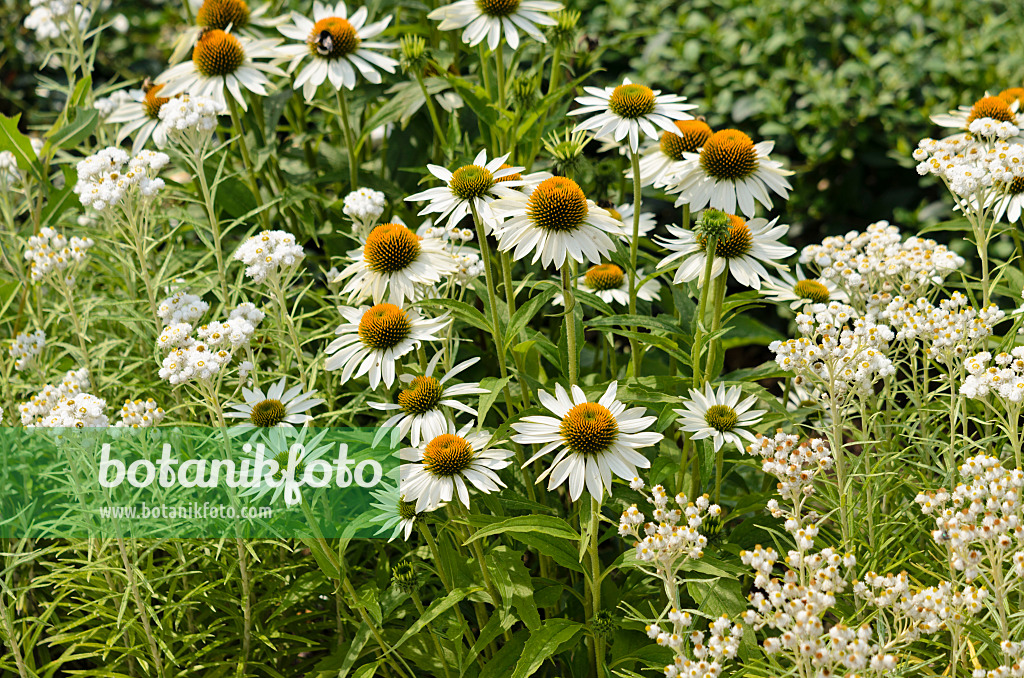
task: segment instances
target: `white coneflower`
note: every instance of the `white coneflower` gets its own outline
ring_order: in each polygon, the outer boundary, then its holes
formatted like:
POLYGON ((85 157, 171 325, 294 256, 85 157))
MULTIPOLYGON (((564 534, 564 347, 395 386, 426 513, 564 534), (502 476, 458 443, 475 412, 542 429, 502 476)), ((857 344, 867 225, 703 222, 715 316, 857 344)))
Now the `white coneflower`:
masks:
POLYGON ((423 375, 415 376, 404 374, 400 378, 404 386, 398 394, 396 404, 371 402, 370 406, 378 410, 398 412, 381 425, 382 430, 397 427, 402 438, 409 434, 412 446, 418 446, 421 440, 429 440, 443 433, 450 418, 445 408, 451 408, 477 417, 477 410, 459 401, 460 396, 485 394, 489 391, 480 388, 477 382, 455 384, 449 382, 453 377, 478 362, 479 357, 464 361, 454 366, 440 380, 433 375, 442 354, 439 350, 431 360, 423 375))
POLYGON ((382 303, 369 307, 365 306, 360 308, 344 307, 339 309, 345 321, 336 331, 338 337, 328 345, 325 370, 342 370, 341 383, 367 374, 371 388, 375 389, 382 382, 389 387, 394 383, 396 374, 395 363, 422 342, 439 340, 437 333, 451 321, 447 314, 434 319, 422 317, 416 309, 405 309, 389 303, 382 303))
MULTIPOLYGON (((687 153, 697 153, 711 136, 713 132, 706 122, 698 119, 675 121, 676 131, 663 131, 658 142, 652 145, 643 152, 639 162, 641 186, 665 186, 683 166, 687 153)), ((626 174, 627 179, 633 179, 631 168, 626 174)))
POLYGON ((727 442, 734 444, 742 454, 745 450, 746 444, 744 440, 754 442, 755 436, 746 428, 759 422, 766 410, 750 410, 756 401, 756 396, 751 396, 741 401, 742 392, 740 386, 734 386, 728 389, 721 383, 716 390, 709 382, 702 391, 691 388, 688 400, 684 401, 684 409, 673 410, 681 417, 678 421, 684 431, 690 433, 693 440, 711 438, 716 452, 727 442))
MULTIPOLYGON (((634 205, 631 203, 624 203, 616 206, 612 205, 608 206, 601 205, 611 216, 621 222, 624 232, 621 237, 624 242, 628 242, 631 238, 632 228, 634 213, 634 205)), ((639 219, 639 236, 643 237, 649 234, 656 226, 656 222, 655 215, 650 212, 641 212, 639 219)))
MULTIPOLYGON (((760 289, 761 281, 770 277, 762 262, 780 269, 783 265, 777 262, 795 253, 795 249, 777 242, 788 231, 788 225, 776 225, 777 217, 770 222, 762 218, 746 221, 737 215, 729 215, 729 228, 726 234, 717 239, 711 278, 716 278, 727 269, 739 283, 754 289, 760 289)), ((656 238, 659 244, 673 252, 662 261, 660 268, 664 268, 678 259, 682 260, 674 276, 674 283, 686 282, 696 278, 703 284, 702 280, 706 262, 708 244, 705 236, 694 231, 668 225, 668 229, 673 238, 656 238)))
POLYGON ((781 279, 767 278, 764 283, 763 290, 765 297, 773 301, 790 304, 791 309, 797 310, 808 304, 827 303, 833 300, 848 302, 847 294, 839 288, 831 279, 808 277, 798 263, 795 270, 795 276, 785 271, 780 271, 781 279))
POLYGON ((282 377, 279 381, 271 385, 265 393, 261 388, 250 389, 242 387, 244 403, 228 403, 229 410, 224 413, 225 418, 246 420, 238 425, 238 429, 286 427, 308 423, 313 418, 308 413, 310 409, 325 402, 322 398, 315 398, 316 390, 305 392, 301 383, 285 391, 286 378, 282 377))
POLYGON ((993 218, 998 221, 1005 216, 1010 223, 1019 222, 1024 206, 1024 177, 1016 177, 1005 184, 1004 192, 994 198, 993 218))
POLYGON ((512 50, 519 47, 519 29, 539 42, 547 41, 539 26, 554 26, 558 22, 545 14, 559 11, 564 8, 561 3, 548 0, 460 0, 450 5, 445 5, 427 14, 429 19, 442 21, 439 30, 453 30, 465 27, 462 37, 463 42, 474 47, 486 39, 489 49, 496 50, 503 35, 512 50))
POLYGON ((581 107, 571 111, 568 115, 583 115, 596 114, 580 122, 575 129, 591 131, 596 138, 609 137, 619 142, 628 136, 630 150, 635 154, 639 149, 640 132, 652 139, 659 139, 659 129, 674 133, 678 130, 673 121, 693 118, 686 111, 698 108, 693 104, 684 103, 687 98, 677 95, 665 95, 644 85, 632 83, 627 77, 620 86, 604 88, 583 87, 590 96, 577 97, 576 101, 581 107))
POLYGON ((534 262, 540 261, 543 266, 562 267, 569 258, 581 263, 588 261, 598 264, 615 246, 613 238, 623 234, 623 224, 586 197, 576 182, 568 178, 555 176, 543 181, 528 195, 517 192, 515 196, 495 201, 491 206, 496 215, 504 220, 498 228, 499 248, 503 251, 513 251, 513 259, 519 260, 532 253, 534 262))
POLYGON ((931 116, 931 121, 939 126, 966 131, 974 120, 987 119, 1009 123, 1018 127, 1024 126, 1024 120, 1018 114, 1020 102, 1014 97, 991 96, 987 94, 969 106, 960 106, 955 110, 948 113, 931 116))
POLYGON ((391 303, 402 305, 405 300, 414 300, 421 296, 424 289, 440 282, 442 278, 455 272, 457 268, 456 262, 446 250, 443 242, 435 238, 422 238, 403 225, 395 223, 377 225, 370 233, 362 247, 348 253, 354 262, 344 269, 332 282, 337 283, 349 279, 340 294, 349 296, 350 302, 371 297, 376 304, 386 299, 391 303))
POLYGON ((769 157, 774 145, 771 140, 755 144, 747 134, 734 129, 725 129, 713 133, 704 144, 699 153, 684 153, 684 160, 670 178, 669 191, 681 193, 675 205, 688 204, 692 211, 710 207, 733 213, 737 213, 737 205, 744 216, 751 217, 755 215, 755 200, 768 209, 772 208, 771 191, 787 199, 791 186, 784 177, 794 174, 769 157))
POLYGON ((571 500, 579 499, 585 486, 594 498, 600 500, 605 490, 611 492, 613 475, 630 482, 638 476, 637 468, 650 468, 650 461, 636 450, 657 444, 663 438, 662 434, 648 430, 658 419, 654 416, 644 416, 646 409, 642 407, 628 409, 616 398, 617 382, 612 382, 597 403, 590 403, 580 387, 573 385, 569 394, 560 384, 556 385, 555 397, 544 391, 537 391, 541 404, 556 416, 528 416, 511 425, 519 433, 511 438, 517 443, 544 445, 526 464, 554 451, 559 450, 549 467, 538 478, 538 482, 549 476, 548 490, 554 489, 567 481, 571 500))
POLYGON ((284 72, 264 60, 275 60, 281 56, 277 46, 281 40, 239 38, 224 30, 215 29, 204 32, 195 44, 191 59, 168 69, 158 80, 167 84, 162 94, 168 97, 187 92, 192 95, 208 96, 222 105, 227 105, 226 93, 240 105, 243 110, 248 110, 242 88, 261 96, 267 96, 268 74, 284 76, 284 72))
POLYGON ((398 488, 389 484, 383 484, 380 488, 370 493, 377 502, 371 505, 381 512, 369 521, 383 523, 376 534, 381 535, 390 531, 389 542, 397 538, 399 534, 403 534, 403 539, 408 541, 415 526, 416 521, 422 513, 416 510, 416 502, 406 501, 405 496, 400 494, 398 488))
POLYGON ((448 422, 445 432, 433 438, 423 446, 403 449, 400 457, 408 463, 402 464, 400 490, 407 501, 414 502, 416 512, 430 510, 450 501, 456 496, 464 506, 469 507, 468 483, 484 493, 496 492, 505 486, 496 473, 510 464, 508 458, 514 454, 507 450, 487 447, 492 443, 491 434, 481 431, 472 434, 473 421, 457 431, 453 422, 448 422))
POLYGON ((498 199, 514 197, 520 194, 515 188, 525 185, 527 180, 519 173, 525 168, 506 165, 508 154, 495 158, 488 163, 486 150, 481 150, 470 164, 461 167, 452 172, 445 168, 430 163, 426 168, 435 177, 445 182, 445 186, 430 189, 408 196, 406 202, 428 201, 427 205, 420 211, 418 215, 437 214, 437 223, 447 218, 449 228, 456 227, 461 220, 475 211, 489 233, 496 218, 491 209, 492 202, 498 199))
POLYGON ((276 427, 263 430, 258 439, 259 444, 253 444, 251 455, 253 467, 261 470, 265 475, 255 479, 256 483, 241 493, 241 497, 252 497, 257 500, 271 492, 270 504, 276 503, 281 494, 285 492, 285 503, 290 506, 301 504, 300 484, 283 482, 290 470, 293 479, 302 479, 311 463, 320 459, 322 464, 326 464, 325 455, 337 453, 337 444, 323 441, 330 428, 321 428, 310 438, 308 424, 301 427, 276 427), (273 472, 265 471, 268 461, 277 467, 273 472), (261 453, 264 461, 261 465, 259 461, 261 453))
POLYGON ((291 59, 288 72, 292 72, 309 56, 312 60, 299 73, 294 82, 295 89, 301 88, 307 102, 312 99, 320 85, 329 80, 334 89, 354 89, 357 81, 357 72, 371 83, 380 83, 382 79, 378 69, 394 74, 398 61, 376 51, 396 49, 398 44, 370 41, 386 29, 393 17, 388 16, 378 22, 366 24, 368 13, 366 7, 361 7, 349 17, 345 2, 341 1, 332 6, 316 1, 313 5, 313 15, 311 19, 294 12, 291 13, 291 23, 278 28, 286 37, 302 42, 281 47, 278 52, 291 59))
POLYGON ((204 31, 219 29, 252 39, 258 39, 264 37, 263 31, 278 25, 287 20, 286 16, 268 15, 272 3, 263 3, 253 8, 244 0, 186 0, 191 7, 195 17, 195 25, 178 31, 169 63, 176 64, 184 57, 204 31))
POLYGON ((167 140, 167 132, 166 125, 161 124, 160 111, 164 104, 170 101, 169 97, 159 94, 165 88, 165 84, 155 84, 147 81, 141 90, 131 90, 126 101, 123 101, 104 121, 111 124, 122 124, 117 133, 118 145, 131 136, 133 143, 133 153, 138 154, 151 138, 159 149, 165 147, 167 140))
MULTIPOLYGON (((577 279, 578 289, 594 294, 607 303, 615 302, 626 307, 629 303, 629 288, 628 279, 621 267, 611 263, 607 263, 594 266, 587 270, 585 274, 577 279)), ((637 299, 645 301, 652 301, 660 297, 660 283, 656 280, 650 280, 637 288, 637 299)), ((564 299, 561 293, 552 298, 555 305, 564 305, 564 299)), ((638 269, 637 274, 637 280, 642 279, 644 274, 643 269, 638 269)))

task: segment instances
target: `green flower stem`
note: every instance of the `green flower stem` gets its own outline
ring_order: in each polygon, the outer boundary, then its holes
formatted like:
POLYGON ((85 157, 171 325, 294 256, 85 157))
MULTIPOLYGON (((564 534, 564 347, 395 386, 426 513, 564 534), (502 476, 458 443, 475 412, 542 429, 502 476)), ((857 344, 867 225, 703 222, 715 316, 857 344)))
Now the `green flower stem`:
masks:
POLYGON ((140 219, 136 219, 135 210, 126 210, 125 214, 130 238, 135 250, 135 255, 138 260, 140 273, 145 287, 149 304, 149 314, 155 325, 158 334, 160 330, 160 323, 157 313, 156 291, 149 270, 146 251, 146 242, 148 238, 148 219, 144 216, 140 219))
POLYGON ((711 286, 710 282, 712 273, 717 243, 717 237, 709 237, 706 249, 706 260, 703 275, 700 279, 700 293, 693 344, 691 352, 691 367, 693 375, 693 387, 701 388, 704 384, 703 373, 700 369, 700 359, 702 351, 703 333, 708 298, 711 286))
MULTIPOLYGON (((291 343, 291 347, 295 354, 296 363, 300 372, 303 368, 303 360, 301 346, 293 319, 288 308, 286 289, 280 276, 276 274, 271 277, 271 284, 277 304, 279 328, 283 335, 287 335, 291 343)), ((287 357, 287 352, 282 351, 282 364, 286 370, 291 361, 287 357)))
MULTIPOLYGON (((245 139, 244 131, 238 104, 232 96, 226 96, 232 121, 233 129, 243 162, 243 165, 250 188, 258 208, 262 208, 264 204, 260 190, 255 177, 254 166, 245 139)), ((260 216, 264 229, 270 230, 269 216, 266 210, 260 209, 260 216)))
MULTIPOLYGON (((420 532, 427 543, 435 564, 435 570, 443 585, 447 593, 451 593, 453 589, 451 582, 444 568, 439 555, 439 551, 435 540, 429 528, 424 524, 422 520, 417 520, 417 524, 420 532)), ((465 638, 469 647, 473 647, 476 641, 471 632, 469 626, 464 617, 459 607, 455 605, 454 609, 457 620, 464 633, 465 638)), ((477 661, 481 668, 485 666, 482 659, 478 654, 477 661)))
MULTIPOLYGON (((717 333, 721 328, 724 301, 728 277, 728 265, 715 281, 713 286, 714 302, 712 313, 712 321, 711 334, 717 333)), ((703 381, 705 385, 710 379, 718 357, 717 353, 722 339, 716 336, 709 345, 706 367, 703 381)))
MULTIPOLYGON (((591 497, 589 533, 589 543, 587 547, 591 566, 591 576, 588 581, 590 590, 591 624, 595 620, 601 609, 601 584, 603 578, 598 550, 600 523, 601 503, 596 499, 591 497)), ((593 657, 592 672, 599 678, 605 674, 605 639, 595 634, 593 638, 593 657)))
POLYGON ((226 305, 229 303, 226 269, 223 250, 223 239, 213 197, 205 173, 205 145, 201 148, 196 150, 195 154, 191 157, 192 168, 199 183, 208 220, 212 231, 214 251, 218 273, 218 279, 220 286, 222 303, 226 305))
POLYGON ((4 579, 0 577, 0 586, 2 586, 4 597, 0 599, 0 622, 2 622, 4 634, 8 641, 12 650, 19 676, 19 678, 28 678, 29 674, 22 653, 19 643, 21 642, 16 632, 10 610, 5 597, 9 595, 14 603, 17 603, 17 598, 13 591, 11 591, 4 579))
POLYGON ((415 77, 425 100, 425 104, 435 132, 434 154, 433 154, 435 162, 440 160, 441 149, 446 136, 441 126, 440 121, 433 98, 429 93, 422 75, 417 68, 415 73, 415 77))
MULTIPOLYGON (((506 252, 499 252, 499 257, 508 312, 510 319, 517 311, 515 288, 513 284, 510 255, 506 252)), ((519 383, 521 390, 523 409, 530 407, 530 400, 531 396, 529 387, 525 379, 525 368, 522 354, 512 350, 512 357, 516 367, 519 383)), ((525 340, 525 329, 519 332, 519 340, 525 340)))
POLYGON ((336 90, 336 96, 340 111, 341 123, 348 155, 349 161, 350 191, 355 191, 358 187, 358 177, 359 163, 356 151, 347 100, 347 95, 343 88, 336 90))
MULTIPOLYGON (((492 332, 501 378, 504 379, 508 374, 505 362, 503 333, 501 327, 492 269, 490 247, 487 240, 486 229, 475 208, 473 208, 473 216, 480 245, 481 259, 484 271, 491 316, 492 332)), ((513 415, 513 400, 507 382, 503 389, 508 416, 513 415)))
MULTIPOLYGON (((445 678, 450 678, 450 674, 448 664, 441 646, 438 640, 437 635, 428 623, 426 627, 427 632, 431 639, 435 652, 441 663, 445 678)), ((415 589, 411 592, 410 596, 418 613, 421 618, 425 615, 425 609, 418 593, 415 589)))
POLYGON ((561 268, 561 283, 565 310, 564 315, 565 328, 567 341, 568 363, 568 376, 570 385, 576 385, 578 381, 577 350, 577 342, 574 312, 576 301, 570 279, 570 269, 568 262, 564 262, 561 268))
POLYGON ((73 294, 68 284, 64 271, 57 271, 53 277, 57 282, 57 286, 66 301, 83 362, 88 372, 94 395, 100 396, 99 375, 94 371, 87 343, 84 324, 78 312, 73 294))
MULTIPOLYGON (((637 293, 637 286, 636 282, 638 261, 639 235, 639 227, 642 198, 641 178, 639 164, 639 152, 631 152, 631 159, 633 182, 633 215, 632 236, 630 240, 630 266, 628 275, 629 305, 629 315, 636 315, 637 293)), ((632 369, 632 376, 638 379, 641 375, 642 352, 643 348, 635 336, 630 338, 632 369)), ((635 326, 630 329, 634 334, 640 330, 635 326)))
POLYGON ((849 517, 849 502, 847 490, 848 481, 842 429, 843 414, 835 389, 834 376, 830 376, 830 413, 832 417, 832 425, 828 431, 829 442, 835 464, 839 502, 840 518, 840 526, 842 538, 842 547, 844 551, 849 551, 851 545, 849 517))
POLYGON ((161 678, 165 675, 161 654, 154 635, 150 618, 146 606, 143 601, 135 573, 135 567, 127 551, 123 537, 118 534, 117 541, 124 570, 147 642, 157 675, 161 678))

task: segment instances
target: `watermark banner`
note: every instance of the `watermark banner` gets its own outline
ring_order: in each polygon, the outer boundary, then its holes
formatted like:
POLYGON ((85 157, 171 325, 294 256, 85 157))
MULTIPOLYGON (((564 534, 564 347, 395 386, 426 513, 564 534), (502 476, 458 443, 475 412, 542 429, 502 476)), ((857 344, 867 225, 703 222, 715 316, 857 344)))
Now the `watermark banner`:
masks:
POLYGON ((269 537, 388 537, 381 529, 398 507, 398 432, 371 428, 326 428, 222 429, 205 427, 44 429, 0 427, 0 538, 35 538, 123 536, 172 538, 269 537))

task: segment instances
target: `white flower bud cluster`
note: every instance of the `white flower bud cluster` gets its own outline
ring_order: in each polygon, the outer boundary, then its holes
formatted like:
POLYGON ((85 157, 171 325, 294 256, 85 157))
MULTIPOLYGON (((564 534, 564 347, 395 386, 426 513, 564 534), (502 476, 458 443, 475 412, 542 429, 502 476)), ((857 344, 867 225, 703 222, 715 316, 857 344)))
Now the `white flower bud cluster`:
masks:
POLYGON ((130 400, 125 401, 120 411, 120 420, 114 425, 118 427, 147 428, 157 426, 164 418, 166 413, 163 408, 159 407, 154 399, 150 398, 144 401, 140 399, 134 401, 130 400))
POLYGON ((346 195, 343 201, 343 213, 355 222, 357 233, 361 238, 367 234, 383 213, 387 204, 385 196, 382 192, 362 187, 346 195))
POLYGON ((60 383, 56 385, 47 384, 43 389, 28 401, 23 403, 19 406, 20 416, 22 425, 26 427, 42 424, 43 420, 62 399, 73 397, 91 387, 88 372, 84 367, 79 369, 68 371, 60 383))
POLYGON ((725 661, 736 658, 743 635, 743 625, 733 624, 726 614, 711 623, 708 636, 703 632, 695 630, 689 633, 681 633, 692 621, 691 614, 673 609, 668 615, 675 628, 672 633, 664 631, 656 624, 648 625, 647 630, 648 636, 659 645, 674 649, 675 655, 673 663, 664 667, 664 675, 668 678, 716 678, 721 675, 725 661))
POLYGON ((232 310, 227 321, 223 322, 216 321, 198 328, 197 336, 211 348, 229 347, 232 351, 247 345, 265 316, 252 304, 247 302, 232 310))
POLYGON ((106 119, 116 111, 123 104, 135 101, 132 91, 125 89, 120 89, 112 92, 109 96, 97 99, 94 103, 94 107, 99 113, 100 119, 106 119))
POLYGON ((895 368, 884 352, 895 335, 888 326, 876 324, 870 317, 859 317, 851 306, 834 301, 827 304, 815 304, 806 308, 796 319, 799 331, 805 336, 795 339, 772 342, 768 347, 776 356, 776 363, 782 368, 825 388, 834 386, 838 395, 869 391, 876 380, 894 374, 895 368))
POLYGON ((1001 568, 1009 564, 1009 576, 1004 579, 1008 585, 1024 576, 1024 558, 1014 557, 1024 552, 1024 527, 1022 519, 1021 489, 1024 485, 1024 471, 1017 469, 1011 471, 1004 468, 996 457, 977 455, 966 460, 958 469, 963 480, 951 493, 945 489, 919 494, 915 500, 924 515, 934 515, 936 529, 931 533, 935 542, 950 549, 951 563, 955 569, 965 572, 966 581, 972 581, 982 575, 986 560, 989 568, 1001 568))
POLYGON ((781 495, 797 504, 803 498, 814 493, 814 482, 819 472, 827 472, 834 466, 830 449, 824 441, 816 438, 801 442, 798 436, 785 434, 780 428, 773 437, 766 437, 756 433, 754 443, 746 448, 747 454, 758 455, 762 458, 762 471, 779 479, 778 490, 781 495))
POLYGON ((479 255, 475 250, 471 250, 467 248, 462 250, 457 254, 452 254, 456 260, 458 268, 455 274, 458 282, 463 285, 467 285, 472 281, 476 279, 484 273, 483 263, 479 255))
POLYGON ((60 398, 47 415, 43 417, 42 422, 28 425, 28 427, 63 428, 106 427, 110 424, 104 411, 106 407, 106 401, 91 394, 81 392, 76 394, 60 398))
POLYGON ((1003 121, 988 117, 983 117, 976 119, 969 123, 968 130, 973 137, 980 137, 989 140, 1003 140, 1015 137, 1019 132, 1019 128, 1011 122, 1003 121))
POLYGON ((266 315, 250 302, 244 302, 231 311, 226 321, 215 321, 201 326, 195 331, 198 339, 192 336, 193 325, 181 322, 165 327, 156 341, 158 348, 166 354, 159 376, 174 385, 192 380, 205 380, 210 378, 231 361, 233 351, 246 347, 266 315))
POLYGON ((246 264, 245 275, 257 283, 263 283, 268 275, 277 273, 280 269, 295 267, 302 261, 305 255, 302 247, 297 244, 294 236, 284 231, 277 230, 273 231, 264 231, 246 240, 234 253, 233 258, 246 264))
POLYGON ((19 333, 16 337, 14 342, 9 348, 9 355, 15 359, 15 370, 22 371, 28 368, 45 347, 46 337, 45 333, 41 329, 31 333, 19 333))
POLYGON ((194 381, 209 381, 225 366, 230 362, 232 355, 227 349, 215 350, 203 342, 196 341, 184 348, 178 348, 171 351, 164 359, 158 376, 173 385, 179 385, 194 381))
POLYGON ((70 2, 66 0, 30 0, 31 11, 24 21, 24 27, 29 30, 34 31, 37 40, 53 40, 74 34, 71 22, 76 21, 78 25, 78 31, 84 33, 87 29, 92 15, 90 10, 80 4, 70 2))
POLYGON ((677 508, 669 508, 669 499, 662 485, 657 485, 651 489, 650 503, 654 506, 653 522, 645 522, 645 515, 634 505, 624 511, 620 519, 619 534, 624 537, 631 536, 638 540, 635 544, 635 554, 637 561, 654 564, 658 573, 674 573, 680 563, 688 559, 696 559, 703 556, 703 549, 707 543, 707 538, 698 531, 706 517, 717 518, 721 516, 721 508, 716 504, 711 504, 708 495, 704 495, 691 502, 685 495, 679 494, 673 498, 677 508))
POLYGON ((18 182, 20 178, 20 174, 15 156, 12 151, 0 151, 0 189, 4 189, 18 182))
POLYGON ((935 586, 913 589, 906 571, 896 574, 880 575, 869 571, 862 581, 855 581, 853 588, 855 595, 876 607, 889 610, 893 617, 893 625, 905 629, 905 638, 912 640, 924 635, 952 629, 955 633, 972 617, 978 615, 983 609, 982 602, 987 595, 986 589, 968 585, 958 592, 954 592, 951 583, 944 581, 935 586))
POLYGON ((984 399, 992 393, 1003 401, 1005 405, 1019 405, 1024 399, 1024 346, 1016 346, 1008 353, 1003 352, 994 356, 986 350, 968 358, 963 365, 967 373, 959 392, 970 399, 984 399))
POLYGON ((952 364, 955 359, 961 359, 991 335, 994 327, 1006 316, 994 303, 979 311, 968 305, 968 298, 960 292, 954 292, 950 298, 941 302, 937 307, 925 298, 920 298, 914 303, 898 295, 882 311, 881 318, 897 330, 895 338, 924 345, 927 357, 944 364, 952 364))
POLYGON ((39 233, 29 238, 24 256, 29 263, 31 279, 35 282, 42 281, 51 271, 63 271, 75 264, 85 261, 87 251, 95 242, 90 238, 72 237, 69 241, 64 235, 49 227, 43 227, 39 233))
POLYGON ((832 281, 847 293, 852 303, 862 312, 868 312, 870 303, 885 305, 894 293, 909 298, 920 296, 930 287, 940 284, 945 277, 964 265, 965 259, 933 240, 912 236, 904 242, 899 228, 883 220, 869 225, 864 232, 852 231, 843 236, 831 236, 824 239, 821 244, 810 245, 801 250, 800 261, 803 265, 812 264, 820 270, 820 277, 832 281))
POLYGON ((174 324, 164 327, 157 339, 157 348, 165 354, 170 351, 175 349, 188 347, 194 341, 191 335, 193 327, 188 323, 174 323, 174 324))
POLYGON ((161 301, 157 309, 157 316, 168 326, 183 323, 193 324, 203 316, 209 309, 209 304, 203 301, 199 296, 189 293, 188 288, 181 288, 169 297, 161 301))
POLYGON ((164 186, 164 181, 156 175, 169 161, 169 156, 163 153, 146 150, 131 158, 125 151, 117 147, 109 147, 79 162, 77 166, 78 180, 73 190, 79 197, 81 204, 98 212, 136 197, 149 198, 156 195, 164 186))
POLYGON ((453 226, 447 229, 431 225, 426 225, 425 227, 417 230, 417 234, 425 238, 436 238, 446 242, 456 244, 468 242, 473 240, 475 235, 472 229, 464 228, 460 228, 453 226))
POLYGON ((161 106, 158 114, 160 123, 169 139, 182 142, 186 147, 197 147, 216 130, 218 116, 226 112, 225 105, 208 96, 183 94, 172 98, 161 106))
POLYGON ((447 228, 434 226, 432 221, 428 219, 417 229, 416 233, 424 238, 441 240, 445 245, 446 252, 455 260, 457 268, 454 275, 456 281, 463 286, 468 284, 483 274, 483 266, 478 250, 463 245, 476 237, 473 229, 453 227, 447 228))

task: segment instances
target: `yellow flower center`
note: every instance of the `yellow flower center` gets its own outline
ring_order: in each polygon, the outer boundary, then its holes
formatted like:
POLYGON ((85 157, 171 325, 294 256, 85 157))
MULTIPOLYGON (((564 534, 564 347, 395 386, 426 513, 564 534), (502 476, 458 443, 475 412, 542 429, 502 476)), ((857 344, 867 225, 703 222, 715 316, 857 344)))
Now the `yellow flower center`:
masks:
POLYGON ((398 514, 402 520, 410 520, 416 518, 415 502, 408 502, 401 498, 398 503, 398 514))
POLYGON ((320 20, 315 24, 307 40, 311 53, 327 59, 334 59, 344 57, 356 52, 361 42, 355 29, 348 20, 340 17, 329 17, 320 20))
POLYGON ((1011 88, 1001 91, 998 96, 1004 100, 1008 104, 1012 105, 1015 101, 1019 102, 1024 101, 1024 88, 1017 87, 1015 88, 1011 88))
POLYGON ((286 415, 286 410, 283 404, 279 400, 273 399, 266 399, 254 405, 251 411, 250 420, 256 427, 272 427, 276 426, 282 422, 286 415))
POLYGON ((477 165, 467 165, 456 170, 449 182, 449 187, 453 194, 464 201, 484 196, 494 185, 495 181, 491 172, 484 167, 477 165))
POLYGON ((527 214, 535 225, 546 230, 558 232, 573 231, 582 225, 588 214, 587 199, 581 188, 571 179, 556 176, 545 180, 533 191, 527 203, 527 214))
POLYGON ((624 278, 624 273, 622 269, 615 264, 607 263, 591 267, 586 273, 584 279, 587 286, 594 290, 600 291, 621 288, 624 278))
POLYGON ((442 392, 442 386, 436 378, 428 376, 418 376, 413 379, 408 388, 400 390, 397 399, 404 412, 411 414, 423 414, 437 408, 442 392))
MULTIPOLYGON (((278 471, 271 476, 276 480, 281 480, 284 476, 284 474, 288 467, 289 461, 289 452, 286 450, 278 453, 274 458, 278 465, 278 471)), ((300 478, 305 468, 304 463, 297 460, 294 470, 294 477, 300 478)))
MULTIPOLYGON (((716 257, 725 258, 735 258, 748 253, 752 249, 753 238, 745 220, 736 215, 728 215, 730 226, 725 236, 717 238, 715 252, 716 257)), ((696 239, 699 245, 706 251, 708 245, 706 237, 698 232, 696 239)))
POLYGON ((990 118, 1004 122, 1011 122, 1014 116, 1007 101, 998 96, 988 96, 980 99, 973 104, 967 119, 968 124, 979 118, 990 118))
POLYGON ((726 129, 714 133, 705 141, 700 156, 700 164, 707 174, 718 180, 732 180, 743 179, 754 173, 758 167, 757 153, 749 136, 742 132, 734 129, 726 129))
POLYGON ((248 24, 250 16, 250 11, 244 0, 205 0, 197 12, 196 21, 200 27, 211 29, 225 30, 230 26, 234 29, 242 28, 248 24))
POLYGON ((423 454, 424 469, 433 476, 448 477, 458 475, 470 466, 473 456, 473 449, 465 439, 457 435, 451 434, 443 434, 436 437, 426 445, 423 454))
POLYGON ((1016 195, 1017 194, 1024 193, 1024 177, 1016 177, 1011 180, 1009 187, 1009 193, 1016 195))
POLYGON ((563 417, 560 428, 560 435, 567 446, 574 452, 584 454, 597 454, 608 449, 618 436, 619 430, 615 418, 607 408, 597 403, 583 403, 575 406, 563 417))
MULTIPOLYGON (((497 180, 498 182, 509 181, 520 181, 524 177, 519 172, 504 176, 497 180)), ((503 163, 500 169, 505 170, 513 167, 514 166, 507 163, 503 163)))
POLYGON ((411 323, 403 310, 394 304, 382 303, 372 307, 365 312, 359 323, 358 333, 363 344, 373 349, 382 350, 395 347, 410 334, 412 327, 411 323))
POLYGON ((380 224, 371 231, 364 246, 364 260, 368 268, 377 273, 390 274, 398 272, 406 268, 415 261, 421 250, 420 237, 403 225, 394 223, 380 224))
POLYGON ((629 119, 637 119, 650 114, 654 112, 656 105, 654 93, 649 87, 637 84, 624 84, 616 87, 609 99, 609 109, 618 117, 629 119))
POLYGON ((734 409, 726 405, 713 405, 706 410, 705 417, 705 421, 709 426, 718 431, 724 433, 734 430, 738 421, 738 416, 734 409))
POLYGON ((158 119, 160 108, 170 100, 170 98, 157 96, 158 92, 166 85, 163 84, 156 84, 146 88, 144 99, 142 103, 144 109, 147 116, 153 119, 158 119))
POLYGON ((673 160, 680 161, 684 159, 684 153, 694 153, 704 146, 712 134, 712 129, 702 120, 686 120, 684 121, 674 121, 679 133, 664 132, 661 136, 660 145, 661 152, 673 160))
POLYGON ((816 280, 800 280, 794 285, 793 292, 802 299, 806 299, 816 303, 827 303, 830 299, 830 294, 828 288, 823 284, 816 280))
POLYGON ((205 77, 225 76, 235 72, 245 61, 245 53, 238 39, 220 29, 213 29, 205 32, 199 39, 194 48, 192 57, 197 71, 205 77))
POLYGON ((491 17, 506 17, 512 15, 518 10, 521 0, 477 0, 476 4, 479 10, 484 14, 491 17))

